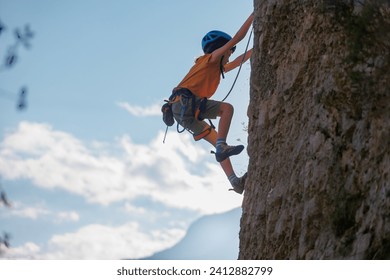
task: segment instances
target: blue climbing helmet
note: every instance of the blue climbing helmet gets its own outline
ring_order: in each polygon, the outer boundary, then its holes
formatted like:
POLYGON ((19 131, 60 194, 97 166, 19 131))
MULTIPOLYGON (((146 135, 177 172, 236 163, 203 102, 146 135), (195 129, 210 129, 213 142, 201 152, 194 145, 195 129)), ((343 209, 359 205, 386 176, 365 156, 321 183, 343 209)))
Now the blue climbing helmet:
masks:
MULTIPOLYGON (((226 44, 226 43, 232 39, 232 37, 226 33, 216 30, 214 30, 209 32, 203 37, 202 42, 202 48, 205 54, 210 54, 210 53, 226 44)), ((232 52, 234 52, 236 48, 236 46, 232 47, 232 52)))

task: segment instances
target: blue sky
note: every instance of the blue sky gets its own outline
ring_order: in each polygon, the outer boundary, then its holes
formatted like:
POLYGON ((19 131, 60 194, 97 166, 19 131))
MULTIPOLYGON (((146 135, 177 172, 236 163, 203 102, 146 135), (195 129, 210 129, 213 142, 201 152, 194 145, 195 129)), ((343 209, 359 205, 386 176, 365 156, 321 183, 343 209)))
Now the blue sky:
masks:
MULTIPOLYGON (((14 41, 13 30, 28 23, 35 34, 31 49, 20 48, 16 65, 8 70, 0 69, 0 169, 1 183, 13 205, 10 210, 0 206, 0 230, 10 232, 12 248, 2 257, 11 258, 65 259, 102 259, 141 258, 171 246, 182 238, 191 222, 203 215, 227 211, 241 205, 242 196, 227 191, 230 186, 221 169, 210 152, 211 148, 207 143, 193 141, 190 135, 176 133, 174 127, 169 130, 166 143, 162 143, 165 128, 161 120, 160 107, 192 65, 196 57, 202 54, 200 41, 206 31, 220 29, 233 35, 253 10, 253 1, 212 0, 175 0, 125 1, 91 0, 73 1, 39 0, 0 0, 0 20, 7 28, 0 36, 0 63, 4 61, 8 48, 14 41), (28 87, 28 108, 24 111, 16 111, 16 95, 22 86, 28 87)), ((228 140, 231 144, 246 143, 247 108, 249 100, 250 65, 248 61, 243 67, 233 92, 227 101, 235 106, 235 114, 228 140)), ((226 96, 237 72, 233 71, 226 76, 213 98, 219 100, 226 96)), ((248 160, 246 152, 232 159, 237 173, 241 175, 246 171, 248 160)), ((236 55, 244 51, 249 34, 237 48, 236 55)))

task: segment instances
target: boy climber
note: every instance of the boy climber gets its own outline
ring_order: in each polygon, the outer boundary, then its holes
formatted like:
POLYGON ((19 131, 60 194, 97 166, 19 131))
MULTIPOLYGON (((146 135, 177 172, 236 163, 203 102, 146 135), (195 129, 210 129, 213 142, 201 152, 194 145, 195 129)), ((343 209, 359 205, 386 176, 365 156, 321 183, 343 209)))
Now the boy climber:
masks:
POLYGON ((239 66, 241 62, 247 61, 251 57, 252 49, 238 57, 230 63, 229 58, 235 50, 236 46, 246 35, 253 21, 253 15, 252 13, 233 37, 221 31, 211 31, 206 34, 202 40, 202 47, 204 55, 196 59, 195 64, 184 78, 173 91, 170 100, 172 107, 173 116, 178 123, 194 135, 195 140, 204 139, 213 145, 216 149, 215 155, 217 160, 221 165, 232 186, 234 191, 241 194, 244 189, 246 174, 242 177, 237 177, 234 171, 229 157, 241 153, 244 148, 244 145, 232 146, 227 145, 226 141, 233 114, 234 109, 231 104, 209 99, 216 91, 220 81, 220 76, 239 66), (215 119, 220 117, 217 131, 203 119, 215 119))

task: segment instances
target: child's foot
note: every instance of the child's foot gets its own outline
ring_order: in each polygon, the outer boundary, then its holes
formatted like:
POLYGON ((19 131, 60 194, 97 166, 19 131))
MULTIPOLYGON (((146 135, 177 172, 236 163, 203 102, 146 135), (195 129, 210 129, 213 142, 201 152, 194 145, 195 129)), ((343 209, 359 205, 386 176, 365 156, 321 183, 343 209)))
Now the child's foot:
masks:
POLYGON ((244 190, 246 180, 247 176, 247 173, 245 173, 242 177, 238 178, 232 182, 231 183, 231 184, 233 188, 228 190, 232 190, 236 192, 237 193, 242 194, 244 190))
POLYGON ((234 146, 230 146, 225 143, 223 144, 221 144, 217 145, 215 154, 217 162, 221 162, 231 156, 240 154, 244 148, 244 146, 242 145, 234 146))

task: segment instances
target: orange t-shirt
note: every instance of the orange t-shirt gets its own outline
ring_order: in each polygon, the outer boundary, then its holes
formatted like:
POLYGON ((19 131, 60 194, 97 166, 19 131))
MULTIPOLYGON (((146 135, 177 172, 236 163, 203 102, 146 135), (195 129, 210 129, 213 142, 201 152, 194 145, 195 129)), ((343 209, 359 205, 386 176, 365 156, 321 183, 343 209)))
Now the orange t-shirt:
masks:
POLYGON ((195 64, 181 82, 179 83, 178 88, 186 88, 190 90, 194 94, 199 97, 204 98, 202 97, 210 98, 215 92, 220 82, 220 65, 219 61, 213 62, 209 62, 212 54, 207 54, 198 58, 195 62, 195 64))

